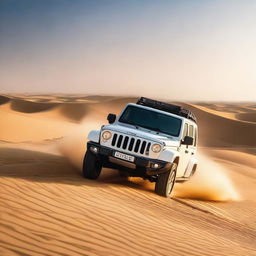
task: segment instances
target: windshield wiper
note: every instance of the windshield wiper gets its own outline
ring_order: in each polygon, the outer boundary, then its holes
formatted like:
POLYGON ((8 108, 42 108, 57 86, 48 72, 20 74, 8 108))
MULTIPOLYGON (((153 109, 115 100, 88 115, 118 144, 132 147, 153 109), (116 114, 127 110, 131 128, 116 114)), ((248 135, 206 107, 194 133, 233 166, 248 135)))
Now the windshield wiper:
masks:
POLYGON ((142 124, 140 127, 144 128, 155 131, 163 133, 159 128, 155 128, 146 126, 142 126, 142 124))
POLYGON ((155 131, 159 133, 160 132, 161 133, 165 133, 163 132, 158 128, 148 128, 150 127, 146 128, 154 131, 155 131))
POLYGON ((124 121, 119 121, 121 122, 135 126, 136 129, 138 129, 138 126, 135 124, 126 120, 124 121))
POLYGON ((136 129, 140 128, 139 127, 154 131, 159 132, 165 134, 169 136, 173 136, 172 135, 164 132, 160 129, 158 128, 148 127, 150 126, 137 125, 132 122, 125 120, 121 121, 119 122, 121 122, 129 124, 135 126, 136 129))
POLYGON ((164 132, 160 129, 159 128, 155 128, 146 126, 141 126, 141 127, 151 130, 155 131, 159 133, 159 132, 167 135, 172 137, 172 135, 164 132))

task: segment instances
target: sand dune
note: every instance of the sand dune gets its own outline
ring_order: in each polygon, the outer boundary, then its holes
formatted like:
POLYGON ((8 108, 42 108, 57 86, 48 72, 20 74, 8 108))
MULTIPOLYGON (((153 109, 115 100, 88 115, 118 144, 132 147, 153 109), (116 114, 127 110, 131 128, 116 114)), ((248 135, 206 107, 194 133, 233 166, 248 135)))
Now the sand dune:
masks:
POLYGON ((41 118, 37 118, 33 115, 25 113, 21 113, 14 111, 10 111, 10 108, 4 109, 0 108, 1 121, 0 140, 4 141, 13 142, 35 141, 50 140, 60 138, 68 134, 74 125, 71 123, 66 122, 65 124, 60 120, 56 119, 51 121, 50 123, 48 119, 41 118))
POLYGON ((235 120, 228 118, 224 115, 213 113, 209 110, 208 112, 206 108, 202 109, 202 107, 190 104, 189 105, 183 104, 192 110, 196 114, 198 121, 200 131, 199 136, 199 141, 200 145, 204 146, 227 147, 232 146, 230 147, 238 146, 255 147, 256 143, 256 123, 252 123, 244 122, 239 120, 235 120))
POLYGON ((12 110, 24 113, 32 113, 44 111, 49 110, 52 108, 56 107, 59 104, 55 103, 43 103, 33 102, 22 100, 11 100, 11 104, 10 106, 12 110))
MULTIPOLYGON (((0 204, 2 216, 1 221, 1 247, 7 256, 10 251, 32 255, 104 255, 170 255, 174 254, 183 255, 198 255, 202 250, 204 255, 215 255, 217 250, 219 255, 251 255, 254 248, 255 233, 253 229, 229 215, 229 211, 224 207, 215 203, 199 202, 176 198, 172 200, 162 198, 142 186, 131 181, 123 180, 117 176, 108 176, 108 170, 104 170, 105 177, 97 181, 82 180, 80 173, 66 162, 65 158, 38 152, 19 149, 5 149, 1 149, 1 159, 5 159, 5 163, 1 167, 1 199, 0 204)), ((236 208, 248 206, 242 203, 238 205, 230 202, 229 207, 236 208)), ((245 214, 245 209, 241 212, 245 214)), ((248 212, 246 217, 250 217, 248 212)))
POLYGON ((251 122, 256 122, 256 111, 254 111, 252 112, 246 113, 242 113, 236 114, 236 118, 240 120, 251 122))
POLYGON ((7 103, 10 99, 8 97, 2 96, 0 94, 0 105, 3 104, 7 103))
POLYGON ((216 111, 216 106, 198 104, 188 105, 198 116, 200 134, 200 162, 198 171, 191 181, 176 186, 173 200, 157 196, 153 190, 153 184, 138 178, 124 178, 119 176, 117 171, 104 169, 98 181, 84 180, 81 175, 81 165, 86 147, 86 135, 89 130, 98 128, 104 123, 109 112, 118 113, 126 102, 135 102, 136 98, 101 97, 88 95, 67 97, 63 95, 21 95, 11 95, 8 101, 6 96, 1 99, 0 112, 1 119, 0 130, 0 211, 0 255, 140 255, 255 255, 256 225, 255 219, 256 211, 255 185, 256 181, 255 126, 251 115, 249 122, 236 115, 251 113, 254 104, 245 104, 241 106, 227 105, 227 111, 223 103, 216 111), (226 115, 232 111, 232 116, 226 115))

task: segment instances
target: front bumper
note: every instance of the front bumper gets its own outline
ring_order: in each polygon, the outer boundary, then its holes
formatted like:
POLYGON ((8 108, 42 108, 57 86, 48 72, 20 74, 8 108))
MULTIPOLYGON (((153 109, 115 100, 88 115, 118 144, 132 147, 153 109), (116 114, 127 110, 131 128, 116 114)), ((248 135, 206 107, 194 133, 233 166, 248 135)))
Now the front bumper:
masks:
POLYGON ((114 154, 116 151, 121 152, 121 151, 102 146, 100 144, 93 142, 87 142, 87 149, 94 153, 99 159, 102 163, 103 167, 117 169, 121 169, 129 173, 130 175, 140 177, 154 176, 163 173, 167 171, 171 168, 171 163, 165 161, 154 159, 147 158, 133 155, 128 153, 129 155, 134 157, 134 162, 131 162, 114 157, 114 154))

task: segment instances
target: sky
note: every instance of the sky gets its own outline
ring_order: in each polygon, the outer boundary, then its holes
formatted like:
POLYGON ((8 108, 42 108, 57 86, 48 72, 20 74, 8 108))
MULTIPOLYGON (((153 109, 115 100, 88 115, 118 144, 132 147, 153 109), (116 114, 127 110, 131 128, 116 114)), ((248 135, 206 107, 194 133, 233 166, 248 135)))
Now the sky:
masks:
POLYGON ((116 0, 0 0, 0 93, 72 93, 135 96, 143 96, 175 100, 242 101, 256 101, 256 1, 252 0, 176 0, 132 0, 126 1, 116 0))

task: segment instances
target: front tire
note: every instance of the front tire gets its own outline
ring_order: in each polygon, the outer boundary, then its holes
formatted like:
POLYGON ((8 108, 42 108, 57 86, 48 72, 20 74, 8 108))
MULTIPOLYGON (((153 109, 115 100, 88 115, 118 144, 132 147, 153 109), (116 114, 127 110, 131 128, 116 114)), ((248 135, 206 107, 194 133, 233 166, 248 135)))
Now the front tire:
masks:
POLYGON ((101 172, 102 166, 101 162, 99 160, 95 154, 88 150, 87 151, 84 158, 83 165, 83 171, 82 169, 83 176, 84 178, 93 179, 93 180, 98 178, 101 172))
POLYGON ((169 171, 166 172, 162 174, 160 174, 156 182, 155 188, 155 192, 159 195, 166 197, 170 197, 175 183, 176 177, 177 168, 177 164, 175 163, 173 163, 169 171))

